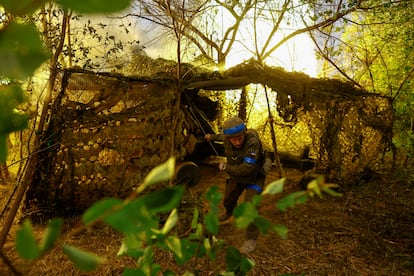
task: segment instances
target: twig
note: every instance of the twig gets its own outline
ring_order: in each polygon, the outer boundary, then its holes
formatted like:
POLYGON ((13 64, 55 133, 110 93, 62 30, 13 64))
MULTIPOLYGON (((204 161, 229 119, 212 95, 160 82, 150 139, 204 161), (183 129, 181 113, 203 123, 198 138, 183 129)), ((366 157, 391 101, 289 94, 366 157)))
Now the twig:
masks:
POLYGON ((0 251, 0 257, 2 260, 6 265, 13 273, 15 275, 23 275, 18 271, 17 271, 15 267, 13 265, 11 261, 4 255, 2 251, 0 251))

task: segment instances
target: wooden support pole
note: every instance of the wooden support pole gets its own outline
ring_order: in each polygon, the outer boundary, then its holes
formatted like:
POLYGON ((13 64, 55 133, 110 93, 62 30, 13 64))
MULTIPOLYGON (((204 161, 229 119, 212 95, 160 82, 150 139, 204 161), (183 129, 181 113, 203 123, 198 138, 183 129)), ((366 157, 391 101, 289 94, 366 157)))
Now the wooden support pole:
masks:
POLYGON ((280 178, 282 178, 286 177, 286 175, 282 165, 278 154, 276 138, 273 121, 274 122, 273 116, 270 107, 269 99, 266 86, 264 86, 264 88, 267 104, 269 121, 271 134, 272 142, 274 153, 274 158, 277 169, 279 173, 280 178))

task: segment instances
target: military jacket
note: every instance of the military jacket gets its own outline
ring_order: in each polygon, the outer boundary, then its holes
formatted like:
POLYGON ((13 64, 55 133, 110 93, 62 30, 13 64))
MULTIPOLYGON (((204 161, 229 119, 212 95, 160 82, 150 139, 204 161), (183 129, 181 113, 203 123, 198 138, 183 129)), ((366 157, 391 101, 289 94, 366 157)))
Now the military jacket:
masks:
POLYGON ((245 133, 245 139, 242 148, 236 148, 230 143, 229 139, 224 139, 224 135, 213 135, 212 140, 222 140, 227 159, 226 172, 239 183, 246 184, 254 183, 255 179, 261 172, 264 157, 262 144, 259 138, 257 131, 253 129, 248 129, 245 133))

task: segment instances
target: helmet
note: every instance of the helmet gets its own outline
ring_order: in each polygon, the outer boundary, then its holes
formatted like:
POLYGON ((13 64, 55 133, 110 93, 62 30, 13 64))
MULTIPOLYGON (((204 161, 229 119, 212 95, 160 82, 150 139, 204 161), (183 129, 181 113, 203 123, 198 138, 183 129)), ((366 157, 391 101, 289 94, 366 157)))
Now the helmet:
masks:
POLYGON ((243 121, 243 120, 238 117, 231 117, 224 122, 223 127, 223 133, 227 139, 228 138, 235 137, 244 134, 246 131, 246 127, 243 121))

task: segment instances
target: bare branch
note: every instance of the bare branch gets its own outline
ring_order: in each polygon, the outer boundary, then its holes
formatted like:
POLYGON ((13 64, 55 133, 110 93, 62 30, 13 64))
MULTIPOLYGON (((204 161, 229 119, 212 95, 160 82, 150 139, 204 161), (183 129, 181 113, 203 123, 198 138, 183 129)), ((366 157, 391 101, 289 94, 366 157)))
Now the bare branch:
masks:
POLYGON ((352 78, 343 70, 340 67, 326 54, 324 52, 320 47, 316 41, 315 37, 310 32, 310 36, 322 57, 332 65, 338 72, 355 85, 360 88, 362 88, 363 87, 352 78))
MULTIPOLYGON (((282 45, 292 38, 300 34, 309 32, 313 30, 331 25, 342 18, 346 15, 357 10, 359 6, 360 5, 356 5, 342 12, 338 12, 333 16, 329 18, 328 18, 321 22, 314 25, 299 29, 291 33, 281 40, 263 55, 263 59, 266 59, 268 57, 277 49, 282 45)), ((359 4, 364 1, 363 0, 359 0, 358 3, 359 4)))
POLYGON ((394 100, 398 97, 401 92, 403 87, 407 81, 409 81, 414 72, 414 67, 411 68, 411 69, 404 79, 400 84, 394 97, 393 96, 393 100, 394 100))
POLYGON ((282 9, 276 23, 275 24, 266 41, 262 48, 262 49, 259 56, 258 57, 259 60, 263 60, 263 58, 261 57, 265 56, 265 52, 270 43, 270 42, 277 30, 279 30, 280 25, 284 17, 285 12, 286 13, 288 6, 291 2, 290 0, 286 0, 284 4, 283 5, 282 9))

